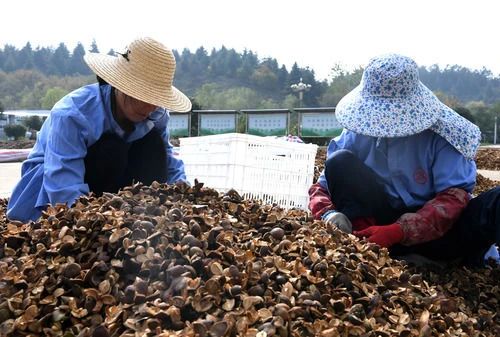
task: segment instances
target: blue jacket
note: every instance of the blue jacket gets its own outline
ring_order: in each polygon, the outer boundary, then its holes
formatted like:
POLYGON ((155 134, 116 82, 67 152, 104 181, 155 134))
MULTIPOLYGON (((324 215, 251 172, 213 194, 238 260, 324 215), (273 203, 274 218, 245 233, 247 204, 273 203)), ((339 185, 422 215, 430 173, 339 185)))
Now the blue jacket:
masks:
POLYGON ((172 146, 169 142, 169 135, 167 125, 170 117, 168 111, 162 108, 154 111, 148 119, 135 125, 135 129, 131 134, 126 134, 113 118, 111 108, 111 87, 107 85, 92 84, 78 89, 63 97, 53 108, 50 115, 43 125, 33 149, 22 166, 21 179, 14 189, 8 204, 7 215, 9 219, 24 221, 35 220, 41 215, 41 211, 49 204, 64 203, 72 205, 76 199, 82 195, 89 193, 89 187, 84 182, 85 169, 84 160, 88 148, 93 144, 106 132, 113 132, 129 142, 142 138, 153 128, 159 129, 165 141, 168 165, 168 183, 186 179, 183 162, 172 155, 172 146))
MULTIPOLYGON (((408 207, 407 208, 422 206, 438 193, 452 187, 460 188, 471 193, 475 185, 476 177, 476 166, 474 160, 466 158, 441 136, 429 129, 413 136, 390 138, 379 138, 358 134, 352 131, 344 130, 341 134, 330 142, 327 151, 327 158, 334 152, 341 149, 350 150, 379 176, 394 208, 408 207)), ((323 172, 318 181, 324 189, 328 189, 326 180, 323 172)))

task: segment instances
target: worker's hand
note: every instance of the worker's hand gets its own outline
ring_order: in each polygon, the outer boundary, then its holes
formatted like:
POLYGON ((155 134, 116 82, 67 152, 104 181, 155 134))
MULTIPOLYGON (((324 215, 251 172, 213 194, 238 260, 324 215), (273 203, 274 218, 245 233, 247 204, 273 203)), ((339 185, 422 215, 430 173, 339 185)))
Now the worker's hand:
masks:
POLYGON ((323 215, 322 218, 325 222, 336 226, 337 228, 346 233, 352 233, 352 226, 351 222, 346 215, 340 212, 334 210, 330 210, 323 215))
POLYGON ((382 226, 372 226, 360 231, 354 231, 353 234, 359 238, 363 238, 369 242, 375 243, 383 247, 389 248, 389 247, 402 241, 404 237, 403 231, 400 225, 396 223, 388 225, 382 226))

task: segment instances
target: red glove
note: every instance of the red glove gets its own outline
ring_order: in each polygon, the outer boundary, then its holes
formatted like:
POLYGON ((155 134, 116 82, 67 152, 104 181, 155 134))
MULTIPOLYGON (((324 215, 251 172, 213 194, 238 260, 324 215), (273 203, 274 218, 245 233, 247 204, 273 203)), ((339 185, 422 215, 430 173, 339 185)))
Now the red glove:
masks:
POLYGON ((375 243, 383 247, 389 248, 393 245, 402 241, 404 237, 403 231, 400 225, 396 223, 388 225, 382 226, 372 226, 366 229, 359 231, 352 232, 353 234, 361 238, 365 238, 369 242, 375 243))
POLYGON ((361 231, 369 227, 377 225, 375 218, 371 217, 357 217, 351 221, 353 230, 356 231, 361 231))

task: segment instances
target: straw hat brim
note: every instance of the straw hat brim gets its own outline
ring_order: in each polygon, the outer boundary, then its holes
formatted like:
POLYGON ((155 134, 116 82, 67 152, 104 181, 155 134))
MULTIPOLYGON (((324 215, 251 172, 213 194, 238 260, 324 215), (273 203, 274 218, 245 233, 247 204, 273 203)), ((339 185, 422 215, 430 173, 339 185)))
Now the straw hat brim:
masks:
POLYGON ((438 99, 427 87, 420 83, 420 87, 413 94, 401 97, 372 96, 363 93, 361 84, 341 99, 336 108, 336 117, 339 123, 345 128, 360 134, 376 137, 400 137, 409 136, 424 131, 430 127, 438 120, 441 111, 447 107, 442 103, 438 99))
MULTIPOLYGON (((103 79, 112 86, 126 94, 134 98, 147 103, 166 108, 171 111, 182 112, 187 112, 191 110, 191 100, 179 90, 173 86, 166 89, 153 81, 147 82, 133 73, 125 66, 124 62, 128 62, 124 58, 108 55, 94 53, 84 54, 84 60, 94 73, 103 79)), ((145 71, 152 71, 147 69, 142 69, 145 71)))

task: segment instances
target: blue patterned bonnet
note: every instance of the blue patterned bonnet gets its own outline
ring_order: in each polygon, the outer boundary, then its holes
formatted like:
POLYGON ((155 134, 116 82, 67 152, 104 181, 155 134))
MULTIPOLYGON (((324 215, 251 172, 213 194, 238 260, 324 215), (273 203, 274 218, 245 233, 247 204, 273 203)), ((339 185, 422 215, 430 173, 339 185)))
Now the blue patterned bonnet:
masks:
POLYGON ((430 129, 444 138, 467 158, 474 159, 482 135, 478 127, 441 102, 419 79, 417 64, 411 59, 405 56, 394 54, 388 54, 372 58, 364 71, 361 83, 341 100, 336 107, 336 118, 343 127, 360 134, 376 137, 400 137, 409 136, 430 129))

